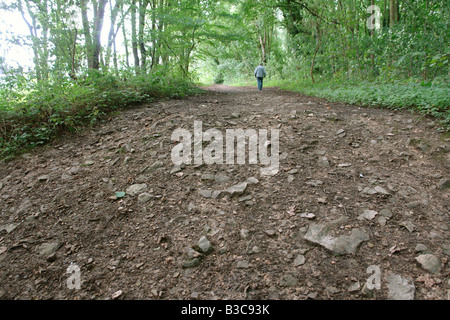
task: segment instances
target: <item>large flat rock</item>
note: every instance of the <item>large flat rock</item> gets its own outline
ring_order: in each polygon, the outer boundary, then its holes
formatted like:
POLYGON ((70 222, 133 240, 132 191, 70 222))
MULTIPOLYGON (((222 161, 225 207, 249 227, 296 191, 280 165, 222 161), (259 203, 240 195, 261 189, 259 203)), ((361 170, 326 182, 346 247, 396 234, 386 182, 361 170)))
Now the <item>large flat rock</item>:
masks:
POLYGON ((343 235, 336 237, 330 235, 332 227, 348 220, 346 217, 342 217, 327 223, 319 223, 311 225, 305 235, 304 239, 324 247, 329 250, 338 255, 354 254, 361 243, 369 240, 369 235, 365 231, 356 228, 352 230, 350 235, 343 235))

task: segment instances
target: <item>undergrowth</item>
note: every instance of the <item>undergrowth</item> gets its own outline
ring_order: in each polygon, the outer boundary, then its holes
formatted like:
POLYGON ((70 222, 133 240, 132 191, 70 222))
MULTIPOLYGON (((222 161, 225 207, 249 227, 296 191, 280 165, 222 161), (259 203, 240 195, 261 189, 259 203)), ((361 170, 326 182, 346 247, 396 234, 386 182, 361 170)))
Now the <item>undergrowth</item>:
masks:
POLYGON ((71 79, 48 81, 44 83, 27 83, 27 79, 23 78, 6 79, 0 86, 0 158, 10 157, 29 149, 47 143, 60 133, 66 131, 76 131, 87 125, 91 126, 108 113, 136 105, 150 102, 161 97, 180 98, 201 92, 187 80, 166 77, 160 74, 119 78, 111 75, 103 75, 99 73, 91 73, 86 76, 76 80, 71 79))
POLYGON ((416 111, 420 113, 434 117, 440 125, 441 129, 447 132, 450 131, 450 87, 445 82, 437 83, 429 83, 409 81, 375 82, 364 81, 356 82, 321 81, 314 84, 310 82, 276 81, 267 81, 266 85, 277 86, 283 89, 298 92, 306 95, 320 97, 335 102, 342 102, 364 106, 379 107, 387 108, 393 110, 407 109, 416 111))

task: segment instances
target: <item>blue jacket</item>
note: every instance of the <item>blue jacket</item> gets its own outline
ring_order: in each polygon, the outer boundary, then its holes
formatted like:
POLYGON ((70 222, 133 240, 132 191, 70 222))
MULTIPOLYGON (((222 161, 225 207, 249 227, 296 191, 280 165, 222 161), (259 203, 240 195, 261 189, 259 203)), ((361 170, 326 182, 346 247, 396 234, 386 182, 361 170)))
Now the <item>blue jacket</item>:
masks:
POLYGON ((255 70, 254 75, 255 73, 255 77, 265 78, 264 77, 266 76, 266 72, 264 67, 262 66, 258 66, 255 70))

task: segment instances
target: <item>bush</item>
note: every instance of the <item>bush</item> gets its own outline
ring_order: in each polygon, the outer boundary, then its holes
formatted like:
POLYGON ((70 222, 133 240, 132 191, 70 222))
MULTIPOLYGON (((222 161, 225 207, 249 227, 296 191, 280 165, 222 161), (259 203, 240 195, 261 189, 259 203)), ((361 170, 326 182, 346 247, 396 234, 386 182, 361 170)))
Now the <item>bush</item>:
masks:
POLYGON ((30 82, 24 87, 23 82, 27 80, 17 78, 14 85, 9 84, 0 87, 0 157, 13 155, 23 150, 47 143, 56 135, 63 131, 75 131, 85 125, 92 125, 105 115, 112 111, 151 101, 156 98, 166 97, 173 98, 179 98, 200 92, 189 81, 182 79, 169 78, 157 73, 144 76, 131 77, 124 81, 109 74, 104 75, 99 72, 91 72, 77 81, 65 79, 38 84, 30 82))
POLYGON ((220 73, 215 76, 214 81, 215 84, 223 84, 224 82, 224 77, 223 73, 220 72, 220 73))

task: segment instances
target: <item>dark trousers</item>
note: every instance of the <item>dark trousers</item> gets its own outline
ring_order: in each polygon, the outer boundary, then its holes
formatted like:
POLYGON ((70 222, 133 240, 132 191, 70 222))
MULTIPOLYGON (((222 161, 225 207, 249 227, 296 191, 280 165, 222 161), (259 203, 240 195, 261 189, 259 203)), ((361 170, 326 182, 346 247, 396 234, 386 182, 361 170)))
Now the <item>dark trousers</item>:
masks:
POLYGON ((263 84, 263 77, 257 77, 258 90, 262 90, 263 84))

